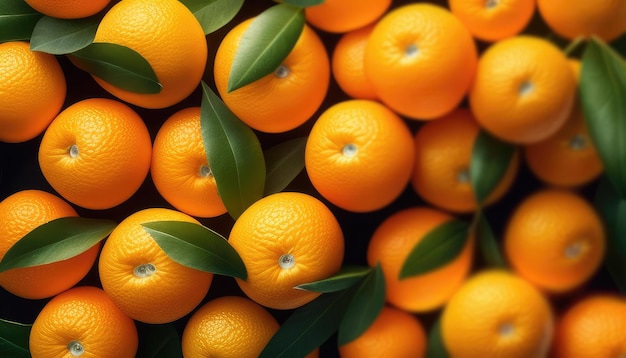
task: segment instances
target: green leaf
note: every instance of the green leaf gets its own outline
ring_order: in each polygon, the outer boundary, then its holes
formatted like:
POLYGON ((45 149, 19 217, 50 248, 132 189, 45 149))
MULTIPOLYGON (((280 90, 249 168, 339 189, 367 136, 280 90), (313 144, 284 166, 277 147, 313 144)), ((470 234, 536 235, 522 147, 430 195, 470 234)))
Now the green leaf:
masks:
POLYGON ((62 19, 46 16, 42 17, 37 23, 33 31, 30 43, 31 50, 44 52, 56 55, 68 54, 77 51, 86 47, 93 42, 99 22, 101 18, 98 14, 87 18, 70 20, 66 19, 62 19))
POLYGON ((31 356, 29 352, 29 336, 32 325, 23 324, 2 319, 0 319, 0 356, 4 357, 19 358, 30 358, 31 356))
POLYGON ((336 274, 328 278, 321 280, 296 286, 296 288, 315 292, 326 293, 335 292, 347 289, 353 286, 369 274, 372 270, 372 268, 359 266, 345 266, 336 274))
POLYGON ((204 30, 205 36, 221 28, 232 20, 240 10, 245 0, 180 0, 184 5, 188 7, 198 20, 204 30))
POLYGON ((325 0, 283 0, 282 3, 289 4, 294 6, 303 7, 301 8, 308 7, 318 5, 319 5, 325 2, 325 0))
POLYGON ((579 88, 584 117, 594 144, 604 165, 606 174, 621 197, 626 199, 626 104, 626 65, 623 59, 612 49, 597 38, 593 38, 588 43, 583 54, 580 84, 579 88))
POLYGON ((139 345, 136 357, 139 358, 183 358, 182 349, 180 337, 174 325, 170 324, 149 324, 137 322, 137 326, 139 338, 139 345))
POLYGON ((144 228, 171 259, 183 265, 199 270, 244 279, 248 278, 245 266, 239 255, 223 236, 201 225, 189 222, 167 221, 143 223, 144 228))
POLYGON ((497 240, 491 227, 487 219, 482 211, 478 210, 475 215, 475 231, 478 243, 479 250, 487 266, 495 268, 505 268, 508 266, 503 256, 497 240))
POLYGON ((285 4, 277 4, 259 14, 245 31, 238 45, 229 76, 228 93, 257 80, 275 71, 292 50, 301 34, 305 23, 304 9, 285 4))
POLYGON ((20 239, 8 250, 0 263, 0 273, 15 268, 38 266, 71 258, 86 251, 108 236, 116 226, 115 222, 108 220, 77 217, 63 217, 48 222, 37 227, 20 239))
POLYGON ((429 332, 428 336, 426 356, 428 358, 448 358, 449 354, 444 344, 443 339, 441 333, 441 320, 439 317, 432 326, 429 332))
POLYGON ((285 189, 288 185, 304 168, 304 156, 307 137, 301 137, 292 139, 276 145, 270 148, 264 152, 265 161, 267 169, 264 194, 267 195, 279 192, 285 189))
POLYGON ((202 81, 203 95, 201 106, 201 126, 202 136, 207 158, 216 181, 219 194, 230 215, 234 218, 238 218, 245 209, 258 200, 263 197, 266 172, 263 154, 260 143, 252 129, 239 120, 206 84, 202 81))
POLYGON ((0 42, 26 40, 30 39, 31 35, 36 24, 43 15, 32 8, 22 0, 2 0, 0 3, 0 42))
POLYGON ((338 329, 338 345, 341 346, 350 342, 359 337, 362 333, 366 331, 379 315, 385 303, 385 279, 380 264, 377 264, 362 281, 350 302, 344 314, 338 329))
POLYGON ((426 273, 430 271, 438 268, 450 262, 461 253, 469 236, 469 226, 467 223, 454 219, 443 223, 427 233, 424 237, 412 250, 404 262, 398 277, 402 279, 426 273))
POLYGON ((148 62, 137 52, 127 47, 111 43, 92 43, 86 47, 70 54, 77 66, 83 70, 113 85, 122 89, 138 93, 151 94, 155 94, 161 92, 162 86, 158 80, 154 71, 148 62))
POLYGON ((506 172, 516 151, 515 146, 497 139, 485 131, 481 130, 475 141, 472 150, 469 172, 474 194, 478 203, 482 205, 501 180, 506 172))

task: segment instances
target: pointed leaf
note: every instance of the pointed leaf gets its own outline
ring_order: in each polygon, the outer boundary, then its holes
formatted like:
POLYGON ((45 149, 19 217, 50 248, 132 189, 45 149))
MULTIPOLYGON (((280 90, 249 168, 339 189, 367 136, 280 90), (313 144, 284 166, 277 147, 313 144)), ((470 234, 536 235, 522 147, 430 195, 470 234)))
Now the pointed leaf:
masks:
POLYGON ((478 242, 478 248, 487 266, 495 268, 506 268, 507 266, 506 262, 503 256, 497 240, 489 223, 484 213, 480 210, 478 210, 475 215, 476 225, 475 231, 478 242))
POLYGON ((277 4, 259 14, 245 31, 238 45, 229 76, 228 93, 257 80, 275 71, 291 51, 299 38, 305 23, 304 11, 300 8, 285 4, 277 4))
POLYGON ((240 10, 245 0, 180 0, 184 5, 188 7, 198 20, 204 30, 205 36, 221 28, 232 20, 240 10))
POLYGON ((337 292, 338 291, 344 290, 355 285, 372 271, 372 269, 368 267, 354 266, 345 266, 338 273, 326 279, 321 280, 296 286, 296 288, 311 291, 323 293, 337 292))
POLYGON ((385 303, 385 281, 380 264, 377 264, 362 281, 350 302, 347 309, 342 318, 338 331, 338 345, 341 346, 350 342, 359 337, 362 333, 366 331, 379 315, 385 303))
POLYGON ((4 357, 21 358, 30 358, 31 356, 29 352, 29 336, 32 325, 23 324, 2 319, 0 319, 0 356, 4 357))
POLYGON ((43 15, 32 8, 22 0, 2 0, 0 3, 0 42, 26 40, 30 39, 31 35, 36 24, 43 15))
POLYGON ((307 137, 299 137, 276 145, 266 150, 264 154, 267 170, 264 195, 280 192, 285 189, 288 185, 304 168, 304 154, 307 137))
POLYGON ((174 325, 170 324, 148 324, 137 322, 137 326, 139 338, 139 346, 136 356, 140 358, 183 358, 182 349, 180 337, 174 325))
POLYGON ((70 20, 66 19, 62 19, 46 16, 42 17, 37 23, 33 31, 30 43, 31 50, 44 52, 57 55, 68 54, 77 51, 86 47, 92 43, 95 37, 96 31, 101 17, 97 15, 86 18, 70 20))
POLYGON ((266 172, 262 149, 259 141, 253 131, 233 114, 219 98, 206 84, 202 81, 203 93, 201 108, 201 124, 202 136, 207 158, 216 181, 219 194, 230 215, 234 218, 238 218, 245 209, 263 196, 266 172))
POLYGON ((429 332, 428 336, 426 356, 428 358, 448 358, 449 354, 444 344, 443 339, 441 333, 441 320, 439 317, 432 326, 429 332))
POLYGON ((107 237, 116 226, 115 222, 108 220, 77 217, 62 217, 38 226, 19 240, 8 250, 0 263, 0 272, 15 268, 38 266, 68 259, 83 253, 107 237))
POLYGON ((426 234, 423 238, 413 249, 404 262, 398 277, 402 279, 426 273, 430 271, 438 268, 448 263, 458 256, 462 251, 469 236, 469 224, 455 219, 452 219, 438 226, 426 234))
POLYGON ((288 4, 300 7, 308 7, 318 5, 324 3, 325 0, 283 0, 282 2, 286 4, 288 4))
POLYGON ((142 225, 169 257, 182 265, 203 271, 240 278, 245 280, 247 276, 245 265, 239 255, 223 236, 201 225, 187 222, 167 221, 145 223, 142 225))
POLYGON ((580 96, 585 119, 595 146, 604 165, 606 174, 621 197, 626 199, 626 104, 626 65, 623 59, 612 49, 597 38, 593 38, 588 43, 583 54, 580 84, 580 96))
POLYGON ((485 131, 481 130, 473 146, 469 170, 472 187, 477 201, 481 206, 501 180, 506 172, 516 151, 515 146, 497 139, 485 131))
POLYGON ((86 47, 70 54, 77 66, 83 70, 119 88, 138 93, 151 94, 155 94, 161 92, 162 86, 158 80, 154 71, 148 62, 137 52, 127 47, 111 43, 93 43, 86 47))

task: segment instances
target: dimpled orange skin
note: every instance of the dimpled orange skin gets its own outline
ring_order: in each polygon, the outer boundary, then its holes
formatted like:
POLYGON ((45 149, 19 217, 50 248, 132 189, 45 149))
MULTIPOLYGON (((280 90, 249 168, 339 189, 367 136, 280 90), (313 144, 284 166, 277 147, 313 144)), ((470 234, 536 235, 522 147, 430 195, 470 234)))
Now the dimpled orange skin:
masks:
POLYGON ((62 108, 66 95, 66 81, 62 70, 55 56, 46 53, 30 51, 28 42, 6 42, 0 44, 0 97, 2 101, 0 105, 0 141, 14 143, 30 140, 42 133, 62 108))
POLYGON ((190 95, 199 85, 205 70, 208 54, 207 44, 203 29, 196 18, 187 7, 177 0, 124 0, 114 5, 100 22, 93 42, 108 42, 128 47, 134 50, 147 60, 163 87, 158 94, 143 94, 121 89, 95 77, 96 81, 106 90, 123 101, 145 108, 158 109, 175 105, 190 95))
POLYGON ((45 15, 57 18, 66 19, 75 19, 87 17, 96 14, 105 8, 109 4, 111 0, 40 0, 24 0, 26 3, 39 12, 45 15))
POLYGON ((368 99, 373 100, 377 98, 376 92, 371 82, 364 73, 364 56, 367 40, 375 25, 370 25, 365 27, 345 33, 339 40, 336 45, 332 54, 331 61, 332 72, 335 80, 342 90, 351 97, 357 99, 368 99))
POLYGON ((61 112, 50 125, 43 136, 39 149, 38 160, 43 175, 53 188, 65 199, 79 206, 89 209, 107 209, 118 205, 129 199, 142 185, 149 171, 152 148, 150 135, 146 126, 141 117, 127 105, 115 100, 100 98, 89 98, 75 103, 61 112), (77 151, 76 157, 72 154, 71 149, 75 144, 77 151))
POLYGON ((207 293, 212 282, 213 274, 186 267, 174 261, 165 253, 144 228, 142 224, 155 221, 180 221, 200 224, 194 218, 177 211, 161 208, 149 208, 136 212, 125 219, 114 229, 103 246, 99 261, 99 275, 103 288, 120 309, 132 318, 141 322, 158 324, 171 322, 185 316, 198 306, 207 293), (155 273, 143 277, 136 275, 134 271, 138 266, 152 264, 156 269, 155 273))
POLYGON ((305 12, 306 20, 312 25, 324 31, 335 33, 343 33, 357 29, 368 25, 374 22, 382 16, 389 8, 392 2, 391 0, 369 0, 365 2, 360 0, 326 0, 321 4, 305 8, 305 12))
MULTIPOLYGON (((28 299, 44 299, 55 295, 70 288, 80 281, 89 271, 96 261, 101 245, 97 244, 81 254, 69 259, 39 266, 13 269, 0 273, 0 284, 4 289, 17 296, 28 299)), ((78 216, 75 210, 65 201, 53 194, 39 190, 24 190, 11 195, 0 202, 0 260, 4 257, 7 251, 22 237, 38 226, 61 217, 74 217, 78 216)))

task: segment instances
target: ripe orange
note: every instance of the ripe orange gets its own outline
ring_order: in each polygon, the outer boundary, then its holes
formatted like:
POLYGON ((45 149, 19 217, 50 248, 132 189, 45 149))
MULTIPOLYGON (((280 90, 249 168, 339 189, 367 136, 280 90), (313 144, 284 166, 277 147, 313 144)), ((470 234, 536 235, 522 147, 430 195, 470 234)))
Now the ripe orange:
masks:
POLYGON ((375 25, 371 25, 348 32, 341 36, 336 45, 332 54, 331 63, 333 76, 341 89, 352 98, 359 99, 369 99, 373 100, 377 98, 375 90, 371 82, 366 76, 364 70, 364 56, 368 38, 375 25))
POLYGON ((342 346, 339 346, 340 357, 345 358, 351 358, 382 357, 386 356, 391 357, 424 357, 426 350, 426 334, 422 325, 418 319, 410 313, 391 307, 384 307, 377 318, 367 330, 360 336, 356 339, 342 346))
POLYGON ((164 108, 178 103, 190 95, 198 86, 204 73, 208 55, 207 44, 203 29, 197 19, 184 4, 176 0, 125 0, 117 3, 109 10, 99 24, 94 42, 108 42, 128 47, 135 51, 145 58, 151 66, 163 88, 158 94, 141 94, 118 88, 96 77, 95 80, 106 90, 123 101, 145 108, 164 108))
POLYGON ((462 23, 445 8, 433 4, 423 3, 413 3, 396 8, 388 12, 379 20, 370 36, 366 47, 364 67, 366 75, 375 87, 378 97, 392 109, 407 117, 424 120, 433 119, 444 115, 454 109, 466 95, 476 71, 477 57, 477 50, 472 36, 462 23))
POLYGON ((388 205, 400 195, 409 182, 414 160, 414 153, 411 133, 405 122, 392 111, 378 102, 366 100, 349 100, 334 104, 323 112, 314 124, 309 134, 305 149, 305 166, 309 177, 316 190, 326 199, 343 209, 355 212, 366 212, 380 209, 388 205))
POLYGON ((543 140, 557 132, 564 124, 571 111, 575 97, 576 81, 566 57, 558 48, 546 40, 528 35, 521 35, 500 41, 490 46, 482 55, 479 61, 476 78, 469 96, 471 108, 479 124, 494 135, 506 141, 521 144, 527 144, 543 140))
MULTIPOLYGON (((470 111, 464 108, 460 108, 437 120, 428 122, 419 128, 415 136, 415 147, 416 157, 412 177, 412 185, 417 194, 429 203, 449 211, 464 213, 475 211, 478 205, 471 184, 469 171, 473 146, 480 131, 479 127, 470 111)), ((506 172, 500 182, 486 200, 487 205, 499 200, 511 187, 518 171, 519 165, 519 156, 516 152, 511 161, 506 172)))
POLYGON ((181 221, 200 224, 188 215, 172 210, 160 208, 150 208, 138 211, 124 219, 113 231, 103 246, 99 261, 99 274, 103 288, 120 309, 133 319, 148 323, 167 323, 178 319, 189 313, 201 303, 207 293, 213 278, 213 274, 186 267, 170 259, 141 224, 157 221, 181 221))
POLYGON ((442 211, 428 207, 413 207, 400 210, 390 215, 378 226, 370 239, 367 250, 367 261, 370 266, 380 263, 385 277, 386 285, 386 300, 391 304, 406 311, 415 312, 425 312, 434 310, 443 306, 450 298, 466 278, 472 265, 473 243, 473 238, 469 239, 461 253, 452 261, 428 273, 400 280, 399 276, 400 270, 410 252, 424 237, 429 232, 453 217, 442 211))
POLYGON ((80 0, 23 0, 34 9, 43 14, 52 17, 64 19, 75 19, 87 17, 96 14, 105 8, 109 4, 111 0, 92 0, 88 1, 80 0))
POLYGON ((558 358, 573 357, 587 358, 598 357, 621 357, 626 355, 626 300, 624 296, 610 293, 593 293, 575 302, 572 306, 568 307, 558 322, 556 327, 553 348, 554 357, 558 358))
POLYGON ((153 147, 151 169, 151 176, 157 190, 168 202, 179 210, 193 216, 202 217, 214 217, 226 213, 226 209, 217 191, 217 186, 206 157, 200 126, 200 107, 190 107, 178 111, 168 118, 160 128, 156 136, 153 147))
POLYGON ((62 108, 66 95, 66 82, 64 74, 56 58, 52 55, 40 52, 31 51, 28 42, 6 42, 0 44, 0 95, 2 99, 0 106, 0 141, 13 143, 26 141, 34 138, 42 133, 62 108))
POLYGON ((593 207, 581 196, 571 191, 554 189, 543 189, 525 198, 514 210, 505 229, 504 242, 505 253, 514 269, 523 277, 537 286, 550 292, 564 292, 572 290, 585 282, 596 272, 603 260, 606 242, 603 224, 593 207))
POLYGON ((624 20, 626 17, 626 3, 622 0, 597 0, 592 2, 582 1, 552 0, 537 0, 538 9, 541 16, 551 29, 559 35, 571 40, 580 37, 589 37, 594 35, 599 37, 608 42, 617 38, 626 31, 624 24, 624 20))
POLYGON ((149 171, 152 150, 150 134, 141 117, 127 105, 111 99, 93 98, 77 102, 62 111, 49 126, 44 135, 40 144, 38 157, 41 170, 45 178, 56 191, 67 200, 79 206, 90 209, 104 209, 111 208, 129 199, 141 186, 149 171))
POLYGON ((451 12, 466 26, 473 36, 481 40, 492 42, 504 39, 518 34, 523 31, 530 21, 535 11, 535 0, 449 0, 448 2, 451 12))
MULTIPOLYGON (((65 260, 38 266, 13 269, 0 273, 0 286, 15 295, 29 299, 41 299, 53 296, 72 287, 85 277, 93 265, 98 255, 101 244, 97 244, 88 250, 72 258, 65 260)), ((0 261, 13 245, 25 235, 37 227, 52 220, 63 217, 78 216, 75 210, 67 203, 55 195, 39 190, 23 190, 10 195, 0 202, 0 261)))
POLYGON ((215 57, 214 70, 214 77, 217 89, 222 99, 232 112, 248 125, 257 130, 270 133, 283 132, 296 128, 306 122, 320 107, 327 93, 330 80, 330 67, 329 58, 323 43, 315 31, 306 25, 293 49, 280 66, 273 73, 236 90, 228 92, 228 84, 232 64, 241 39, 253 19, 249 19, 236 25, 224 38, 220 44, 215 57))
POLYGON ((29 342, 30 352, 33 358, 47 358, 70 357, 111 357, 128 358, 135 357, 138 347, 138 334, 133 320, 123 313, 100 288, 89 286, 82 286, 71 289, 60 294, 47 303, 38 315, 34 322, 30 333, 29 342))
POLYGON ((318 199, 307 194, 292 192, 280 192, 262 198, 249 207, 236 221, 230 233, 228 241, 241 257, 246 267, 248 275, 246 280, 237 279, 238 285, 249 298, 266 307, 277 309, 292 309, 303 305, 318 297, 319 293, 296 289, 295 286, 329 277, 340 269, 344 252, 344 240, 342 230, 332 212, 318 199))
POLYGON ((365 2, 357 0, 326 0, 318 5, 305 8, 305 12, 306 20, 312 25, 324 31, 335 33, 342 33, 358 29, 373 23, 383 15, 389 8, 392 2, 391 0, 369 0, 365 2))
POLYGON ((509 272, 500 270, 488 270, 472 275, 450 300, 444 309, 441 318, 441 331, 444 344, 452 357, 545 357, 548 351, 553 332, 553 316, 549 302, 536 288, 521 278, 509 272))

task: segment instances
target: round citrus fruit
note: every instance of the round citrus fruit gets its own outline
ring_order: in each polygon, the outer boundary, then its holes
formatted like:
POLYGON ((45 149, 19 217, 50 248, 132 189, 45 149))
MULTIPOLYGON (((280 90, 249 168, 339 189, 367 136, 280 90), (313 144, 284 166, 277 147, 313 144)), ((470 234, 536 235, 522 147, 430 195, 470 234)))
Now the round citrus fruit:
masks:
POLYGON ((0 44, 0 94, 2 98, 0 105, 0 141, 14 143, 27 141, 41 134, 62 108, 66 95, 66 82, 64 74, 56 58, 52 55, 41 52, 31 51, 28 42, 6 42, 0 44))
POLYGON ((238 23, 224 38, 220 44, 215 57, 214 70, 214 77, 217 89, 223 101, 238 118, 251 127, 259 131, 273 133, 289 131, 305 123, 320 107, 327 93, 330 81, 330 63, 327 51, 318 35, 309 27, 305 25, 300 36, 293 49, 274 72, 240 88, 229 90, 229 79, 233 62, 243 36, 254 18, 238 23))
POLYGON ((414 160, 412 134, 404 121, 386 106, 377 102, 368 100, 349 100, 334 104, 323 112, 314 124, 309 134, 305 149, 305 166, 309 177, 316 190, 331 203, 343 209, 355 212, 366 212, 381 209, 399 197, 409 182, 414 160))
POLYGON ((445 8, 433 4, 423 3, 414 3, 398 7, 388 12, 379 20, 370 36, 365 50, 364 67, 366 75, 372 83, 379 98, 392 109, 407 117, 425 120, 437 118, 449 112, 456 107, 466 95, 476 71, 477 57, 477 50, 472 36, 462 23, 445 8))
POLYGON ((341 89, 352 98, 359 99, 368 99, 373 100, 377 98, 375 89, 370 81, 365 74, 364 69, 364 56, 368 38, 374 28, 374 24, 355 30, 343 34, 335 46, 331 59, 332 73, 334 78, 341 89))
POLYGON ((452 357, 543 357, 547 355, 553 332, 553 314, 548 300, 532 285, 518 276, 503 270, 487 270, 473 275, 459 289, 444 308, 441 318, 441 333, 444 345, 452 357))
POLYGON ((472 265, 473 243, 473 238, 469 237, 460 254, 450 262, 427 273, 402 279, 398 278, 400 271, 409 254, 417 244, 421 242, 428 233, 454 218, 443 211, 428 207, 412 207, 397 211, 389 216, 380 223, 370 239, 367 250, 367 261, 370 266, 380 264, 384 274, 386 285, 386 300, 391 304, 406 311, 415 312, 426 312, 442 307, 450 298, 466 278, 472 265))
POLYGON ((153 144, 152 161, 150 170, 152 179, 158 192, 172 205, 179 210, 190 215, 200 217, 214 217, 226 213, 226 209, 218 193, 216 182, 208 163, 201 133, 200 122, 200 107, 190 107, 178 111, 168 118, 159 129, 153 144))
POLYGON ((370 0, 365 2, 357 0, 326 0, 320 4, 305 8, 305 16, 308 23, 324 31, 335 33, 342 33, 358 29, 373 23, 383 15, 389 8, 392 2, 391 0, 370 0))
POLYGON ((158 221, 179 221, 199 224, 194 218, 177 211, 161 208, 148 208, 131 214, 116 227, 105 242, 99 260, 99 274, 103 288, 120 309, 133 319, 147 323, 167 323, 178 319, 189 313, 201 303, 208 291, 214 274, 186 267, 172 260, 161 248, 145 229, 143 224, 158 221))
POLYGON ((303 305, 318 297, 319 293, 296 289, 298 285, 324 279, 337 272, 341 267, 344 251, 344 242, 343 233, 333 213, 318 199, 307 194, 292 192, 280 192, 262 198, 246 209, 236 221, 230 233, 228 241, 243 260, 247 270, 247 280, 237 279, 238 285, 249 298, 266 307, 277 309, 292 309, 303 305))
POLYGON ((80 0, 23 0, 34 9, 43 14, 52 17, 64 19, 75 19, 87 17, 96 14, 105 8, 109 4, 111 0, 92 0, 88 1, 80 0))
POLYGON ((106 209, 111 208, 127 200, 140 188, 148 173, 150 166, 152 148, 150 135, 146 126, 141 117, 127 105, 115 100, 99 98, 93 98, 77 102, 62 111, 49 126, 43 136, 38 153, 39 166, 45 178, 56 191, 67 200, 79 206, 89 209, 106 209))
MULTIPOLYGON (((96 244, 85 252, 68 259, 38 266, 11 269, 0 273, 0 285, 9 292, 20 297, 30 299, 41 299, 53 296, 72 287, 85 277, 95 262, 100 249, 100 244, 96 244)), ((0 202, 0 261, 10 248, 25 235, 37 227, 58 218, 79 216, 73 207, 55 195, 39 190, 23 190, 10 195, 0 202)))

